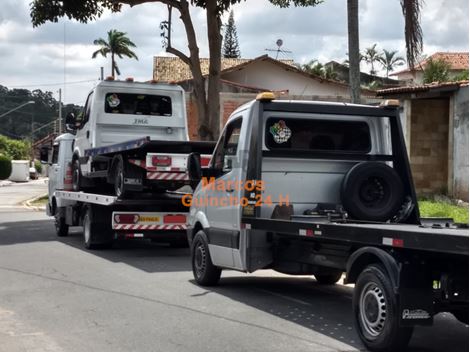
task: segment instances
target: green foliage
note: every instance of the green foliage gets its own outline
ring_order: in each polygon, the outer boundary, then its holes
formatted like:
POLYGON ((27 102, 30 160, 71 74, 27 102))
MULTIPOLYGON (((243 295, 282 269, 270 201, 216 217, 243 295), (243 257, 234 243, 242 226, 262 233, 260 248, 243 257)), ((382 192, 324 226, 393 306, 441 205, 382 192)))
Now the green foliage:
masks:
POLYGON ((372 44, 374 45, 370 47, 365 49, 364 53, 361 54, 361 59, 362 59, 371 66, 370 73, 371 75, 375 75, 378 73, 375 69, 375 63, 380 62, 381 60, 381 55, 377 49, 376 48, 377 44, 372 44))
POLYGON ((428 84, 434 82, 445 82, 449 81, 449 76, 450 64, 442 59, 433 60, 431 57, 426 63, 423 74, 423 83, 428 84))
POLYGON ((22 160, 29 159, 30 145, 29 143, 25 141, 15 140, 8 138, 4 136, 0 135, 0 153, 5 155, 10 158, 14 160, 22 160))
POLYGON ((222 50, 222 54, 224 58, 240 58, 240 52, 237 31, 234 19, 233 9, 230 13, 229 19, 225 29, 224 41, 222 50))
POLYGON ((396 55, 398 51, 394 50, 390 51, 383 49, 383 53, 382 54, 379 58, 379 62, 381 63, 383 67, 386 71, 386 76, 389 77, 389 73, 394 70, 397 66, 402 66, 405 62, 404 58, 396 55))
POLYGON ((34 162, 34 166, 38 173, 40 174, 42 171, 42 165, 40 161, 39 160, 35 160, 34 162))
POLYGON ((469 69, 466 69, 457 75, 451 80, 455 81, 468 81, 469 79, 469 69))
POLYGON ((12 168, 11 161, 11 160, 8 156, 0 154, 0 180, 2 180, 6 179, 10 176, 12 168))
POLYGON ((315 75, 325 79, 336 80, 337 78, 337 74, 332 67, 328 66, 328 67, 324 65, 317 60, 312 60, 307 63, 308 64, 301 65, 297 65, 297 67, 303 71, 313 75, 315 75))
POLYGON ((446 217, 453 218, 454 222, 461 223, 469 223, 469 208, 467 207, 454 205, 448 202, 443 201, 429 200, 420 200, 419 205, 420 213, 421 217, 446 217))
POLYGON ((115 58, 116 54, 120 59, 124 56, 138 60, 137 55, 129 48, 137 46, 125 35, 128 33, 121 32, 114 29, 108 31, 108 35, 107 42, 105 39, 101 38, 94 40, 93 44, 101 46, 100 48, 91 55, 93 59, 97 57, 97 55, 102 55, 103 57, 107 57, 107 54, 111 54, 111 73, 112 77, 115 77, 115 72, 120 76, 120 71, 116 63, 115 58))

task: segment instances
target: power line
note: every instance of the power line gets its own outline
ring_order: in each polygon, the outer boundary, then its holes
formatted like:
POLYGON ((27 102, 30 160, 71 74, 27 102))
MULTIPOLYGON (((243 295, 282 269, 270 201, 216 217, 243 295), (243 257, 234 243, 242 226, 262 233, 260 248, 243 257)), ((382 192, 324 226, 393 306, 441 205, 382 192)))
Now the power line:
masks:
POLYGON ((59 86, 73 84, 85 83, 94 82, 98 80, 99 79, 91 79, 93 80, 74 81, 65 82, 57 83, 53 83, 37 84, 19 85, 7 87, 5 88, 25 88, 29 87, 46 86, 59 86))

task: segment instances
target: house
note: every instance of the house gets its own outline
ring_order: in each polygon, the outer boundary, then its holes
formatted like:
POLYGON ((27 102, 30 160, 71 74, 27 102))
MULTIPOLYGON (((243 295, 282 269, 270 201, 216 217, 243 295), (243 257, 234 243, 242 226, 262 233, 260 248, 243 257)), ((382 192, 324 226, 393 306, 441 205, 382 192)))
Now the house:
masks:
MULTIPOLYGON (((255 98, 257 93, 264 91, 270 91, 277 92, 281 99, 344 101, 350 101, 349 88, 348 84, 339 81, 326 79, 303 71, 296 67, 292 60, 277 60, 266 55, 252 59, 222 59, 220 106, 220 125, 223 126, 229 115, 239 106, 255 98)), ((183 87, 188 94, 187 100, 188 121, 190 138, 197 139, 197 119, 194 101, 192 96, 193 84, 191 74, 187 66, 180 60, 176 58, 156 57, 154 61, 154 80, 175 81, 183 87)), ((373 91, 362 90, 363 96, 368 102, 377 100, 373 91)), ((208 59, 201 59, 203 73, 208 74, 208 59)))
POLYGON ((448 195, 454 198, 468 201, 469 184, 469 85, 468 81, 439 83, 416 86, 408 86, 386 89, 377 91, 377 96, 384 98, 395 98, 400 99, 402 108, 401 118, 414 181, 417 192, 422 195, 438 193, 448 195))
POLYGON ((411 83, 418 84, 423 84, 423 73, 426 66, 431 59, 434 61, 438 60, 442 60, 446 62, 450 65, 449 79, 451 80, 458 75, 464 71, 469 69, 469 52, 436 52, 419 63, 415 66, 415 70, 413 73, 409 68, 401 71, 390 74, 390 76, 396 76, 398 80, 403 81, 407 81, 411 83))

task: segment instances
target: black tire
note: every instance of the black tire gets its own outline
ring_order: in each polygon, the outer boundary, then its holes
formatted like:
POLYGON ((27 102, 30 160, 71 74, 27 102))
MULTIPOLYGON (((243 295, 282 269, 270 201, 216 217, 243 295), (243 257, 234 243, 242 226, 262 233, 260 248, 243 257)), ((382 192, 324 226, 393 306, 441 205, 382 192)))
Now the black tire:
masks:
POLYGON ((103 249, 110 248, 113 243, 112 238, 107 227, 109 224, 97 222, 94 219, 95 214, 94 214, 92 206, 87 206, 84 216, 83 221, 83 226, 84 244, 85 248, 92 250, 97 249, 103 249))
POLYGON ((345 176, 342 182, 341 189, 341 201, 344 208, 351 217, 359 220, 383 222, 389 220, 397 213, 404 201, 404 189, 403 184, 399 176, 395 170, 384 163, 378 162, 362 162, 351 168, 345 176))
POLYGON ((392 285, 384 269, 379 265, 370 265, 360 274, 356 282, 354 291, 353 302, 354 322, 358 333, 361 339, 368 349, 379 352, 405 351, 413 332, 413 327, 408 327, 404 328, 399 326, 399 315, 397 297, 394 295, 392 285))
POLYGON ((68 236, 69 230, 69 225, 66 224, 65 219, 62 215, 62 212, 57 209, 54 215, 55 219, 55 225, 56 233, 58 237, 64 237, 68 236))
POLYGON ((210 254, 208 246, 207 237, 204 232, 205 231, 200 230, 195 236, 192 243, 191 258, 193 274, 196 282, 202 286, 212 286, 217 285, 220 279, 221 275, 221 269, 213 265, 210 254))
POLYGON ((128 193, 125 186, 124 180, 125 176, 124 163, 123 157, 119 155, 117 158, 115 167, 114 172, 114 191, 115 195, 119 198, 123 198, 127 196, 129 194, 128 193))
POLYGON ((72 162, 72 190, 76 192, 80 191, 81 187, 80 183, 82 178, 80 166, 80 163, 77 157, 72 162))
POLYGON ((326 274, 314 274, 316 280, 319 284, 326 285, 332 285, 338 282, 342 276, 343 272, 339 271, 338 272, 326 274))

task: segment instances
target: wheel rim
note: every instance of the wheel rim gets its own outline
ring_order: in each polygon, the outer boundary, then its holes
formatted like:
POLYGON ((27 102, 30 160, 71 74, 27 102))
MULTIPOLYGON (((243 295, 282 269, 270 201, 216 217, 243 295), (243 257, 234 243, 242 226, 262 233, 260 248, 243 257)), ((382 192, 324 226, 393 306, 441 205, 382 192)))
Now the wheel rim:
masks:
POLYGON ((123 193, 124 183, 124 179, 123 172, 120 170, 119 169, 116 181, 116 194, 118 197, 122 195, 123 193))
POLYGON ((370 177, 365 180, 361 183, 359 190, 359 196, 361 200, 366 206, 371 207, 379 207, 386 203, 390 195, 388 189, 386 182, 382 178, 378 177, 370 177))
POLYGON ((360 296, 359 305, 359 312, 361 324, 366 333, 371 337, 375 338, 381 334, 384 328, 387 317, 387 307, 385 298, 382 290, 376 283, 368 283, 363 289, 360 296))
POLYGON ((84 237, 85 243, 89 243, 90 241, 90 235, 91 237, 90 230, 90 226, 89 215, 87 214, 85 214, 84 221, 84 237))
POLYGON ((199 241, 198 242, 195 247, 194 262, 194 266, 196 275, 198 278, 202 276, 205 271, 206 267, 206 261, 207 253, 204 244, 199 241))

